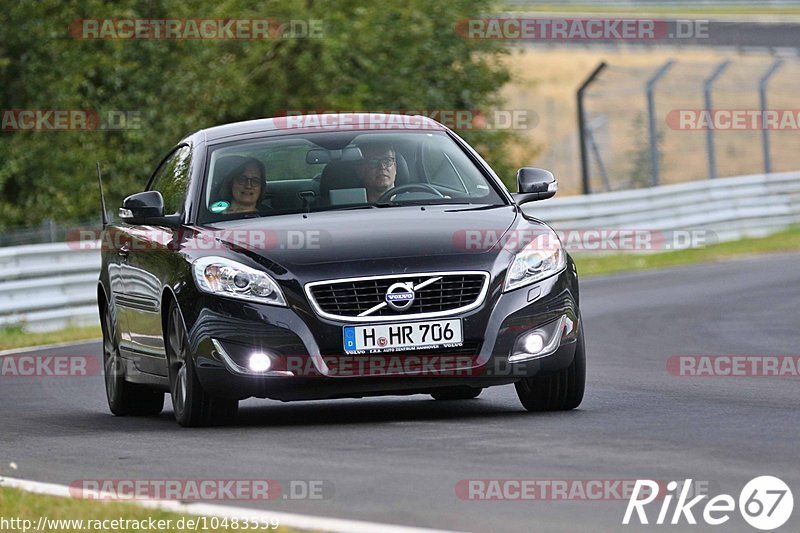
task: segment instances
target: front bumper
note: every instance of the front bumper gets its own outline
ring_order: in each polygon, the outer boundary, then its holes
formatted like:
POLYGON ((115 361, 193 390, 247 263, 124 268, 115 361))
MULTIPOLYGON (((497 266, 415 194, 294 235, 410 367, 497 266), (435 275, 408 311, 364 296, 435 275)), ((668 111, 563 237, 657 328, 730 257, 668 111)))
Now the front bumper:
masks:
POLYGON ((376 356, 348 356, 342 349, 342 327, 349 324, 319 318, 308 309, 297 306, 287 308, 253 304, 202 295, 189 334, 196 370, 203 388, 211 394, 242 399, 253 396, 287 401, 396 394, 428 393, 438 388, 459 386, 482 387, 512 383, 524 377, 558 372, 569 366, 573 359, 580 325, 576 274, 571 260, 564 271, 538 283, 503 294, 500 283, 493 283, 483 304, 470 312, 446 318, 462 318, 465 346, 449 350, 398 352, 376 356), (555 322, 562 324, 552 351, 515 361, 509 361, 519 335, 555 322), (244 372, 243 358, 258 351, 270 354, 278 362, 266 375, 250 375, 244 372))

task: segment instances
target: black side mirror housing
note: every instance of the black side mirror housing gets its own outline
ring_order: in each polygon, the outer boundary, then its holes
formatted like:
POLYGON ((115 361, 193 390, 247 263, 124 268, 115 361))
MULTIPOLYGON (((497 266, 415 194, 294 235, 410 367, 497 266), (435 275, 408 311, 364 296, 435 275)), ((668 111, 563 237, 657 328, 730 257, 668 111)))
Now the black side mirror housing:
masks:
POLYGON ((178 227, 181 222, 181 215, 164 215, 164 204, 163 197, 159 191, 146 191, 131 195, 124 199, 122 208, 120 208, 119 213, 120 218, 125 222, 130 224, 149 225, 155 225, 171 227, 178 227))
POLYGON ((517 177, 518 193, 511 194, 518 206, 528 202, 551 198, 556 194, 558 186, 557 180, 551 172, 543 169, 530 167, 523 167, 518 170, 517 177))

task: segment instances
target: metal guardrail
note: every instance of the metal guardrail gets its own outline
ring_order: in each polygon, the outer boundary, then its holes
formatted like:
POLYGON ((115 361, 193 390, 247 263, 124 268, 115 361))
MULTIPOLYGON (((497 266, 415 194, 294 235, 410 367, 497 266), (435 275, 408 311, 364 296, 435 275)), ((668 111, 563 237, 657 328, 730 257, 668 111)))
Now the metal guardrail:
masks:
MULTIPOLYGON (((526 213, 546 221, 557 230, 606 229, 655 230, 698 230, 713 231, 719 241, 769 234, 800 223, 800 171, 778 174, 745 176, 575 197, 556 198, 548 201, 525 204, 526 213)), ((69 324, 97 324, 96 287, 100 262, 99 250, 82 250, 68 243, 55 243, 4 248, 0 248, 0 327, 18 324, 30 330, 57 329, 69 324)))
POLYGON ((0 327, 18 325, 28 330, 48 330, 57 329, 70 325, 90 325, 99 323, 96 301, 96 287, 100 265, 100 250, 80 250, 68 243, 53 243, 0 248, 0 327))
POLYGON ((606 229, 650 230, 701 230, 712 232, 720 242, 745 237, 763 236, 800 223, 800 171, 773 174, 741 176, 639 189, 582 196, 561 198, 528 204, 524 208, 526 213, 545 221, 557 230, 606 229))

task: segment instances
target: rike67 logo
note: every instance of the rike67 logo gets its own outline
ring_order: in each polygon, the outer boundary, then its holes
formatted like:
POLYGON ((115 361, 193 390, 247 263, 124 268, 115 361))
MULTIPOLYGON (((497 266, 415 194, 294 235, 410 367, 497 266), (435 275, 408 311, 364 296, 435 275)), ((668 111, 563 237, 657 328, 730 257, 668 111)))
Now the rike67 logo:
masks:
MULTIPOLYGON (((627 506, 622 523, 626 525, 638 522, 644 525, 653 523, 657 525, 670 524, 675 525, 683 523, 693 525, 698 523, 695 514, 699 515, 706 524, 715 526, 724 524, 729 521, 737 506, 737 502, 732 495, 722 494, 712 497, 701 504, 709 495, 705 494, 690 496, 692 480, 688 478, 682 485, 675 481, 668 482, 665 494, 660 491, 661 485, 653 480, 637 480, 627 506), (644 508, 655 501, 662 503, 654 522, 652 510, 650 516, 644 508), (675 501, 674 509, 671 505, 675 501)), ((750 526, 763 531, 774 530, 787 522, 793 511, 793 495, 787 484, 777 477, 769 476, 760 476, 749 481, 740 492, 738 499, 738 510, 742 517, 750 526)))

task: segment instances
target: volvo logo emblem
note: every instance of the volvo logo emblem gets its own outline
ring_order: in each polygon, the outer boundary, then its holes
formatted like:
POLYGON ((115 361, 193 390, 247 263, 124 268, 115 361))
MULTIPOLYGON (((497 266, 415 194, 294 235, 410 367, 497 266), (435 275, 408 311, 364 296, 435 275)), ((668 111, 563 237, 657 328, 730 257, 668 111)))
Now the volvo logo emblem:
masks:
POLYGON ((397 311, 403 311, 409 308, 413 303, 415 299, 415 295, 412 283, 405 283, 399 282, 390 286, 387 291, 385 298, 386 303, 393 309, 397 311))

